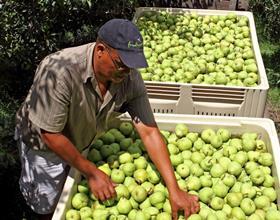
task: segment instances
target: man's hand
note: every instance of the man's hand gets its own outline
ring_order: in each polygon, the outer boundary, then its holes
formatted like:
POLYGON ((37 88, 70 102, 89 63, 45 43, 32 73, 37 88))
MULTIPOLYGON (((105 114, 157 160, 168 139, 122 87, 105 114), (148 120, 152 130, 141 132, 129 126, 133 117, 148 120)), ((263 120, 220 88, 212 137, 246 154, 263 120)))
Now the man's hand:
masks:
POLYGON ((199 212, 200 208, 198 196, 192 195, 186 192, 179 189, 176 190, 172 191, 169 193, 170 197, 170 201, 172 212, 172 218, 173 220, 177 220, 178 218, 178 211, 180 210, 184 210, 185 218, 186 219, 192 214, 199 212))
POLYGON ((97 168, 96 168, 93 173, 93 174, 88 176, 88 183, 91 191, 98 200, 99 198, 102 202, 103 201, 107 200, 116 196, 116 192, 115 190, 116 184, 113 182, 112 181, 109 176, 102 171, 97 168))
POLYGON ((89 186, 91 191, 97 199, 103 201, 116 196, 116 192, 114 188, 116 185, 105 173, 100 170, 92 163, 84 157, 81 154, 68 138, 61 133, 52 133, 41 129, 41 133, 43 141, 47 144, 49 148, 69 164, 79 170, 83 175, 87 177, 89 186))

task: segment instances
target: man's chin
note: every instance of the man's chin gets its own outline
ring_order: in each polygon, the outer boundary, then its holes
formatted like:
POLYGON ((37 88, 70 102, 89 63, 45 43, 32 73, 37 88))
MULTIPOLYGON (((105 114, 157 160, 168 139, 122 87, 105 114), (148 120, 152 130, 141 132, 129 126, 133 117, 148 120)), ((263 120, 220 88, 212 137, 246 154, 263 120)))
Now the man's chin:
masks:
POLYGON ((110 81, 115 84, 119 84, 119 83, 123 82, 124 79, 117 79, 119 80, 114 79, 110 81))
POLYGON ((113 78, 111 81, 116 84, 120 83, 124 81, 125 77, 119 77, 117 78, 113 78))

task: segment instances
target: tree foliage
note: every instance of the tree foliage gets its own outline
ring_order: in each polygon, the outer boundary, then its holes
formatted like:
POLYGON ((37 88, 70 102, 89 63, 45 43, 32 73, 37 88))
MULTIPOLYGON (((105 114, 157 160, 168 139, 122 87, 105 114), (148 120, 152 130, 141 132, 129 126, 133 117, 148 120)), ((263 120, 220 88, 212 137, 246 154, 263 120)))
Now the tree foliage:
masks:
POLYGON ((264 29, 269 39, 275 41, 279 41, 280 35, 280 5, 279 0, 250 0, 249 3, 251 12, 252 10, 254 14, 254 15, 260 17, 264 22, 264 29))
POLYGON ((62 48, 77 45, 94 40, 96 36, 96 31, 102 23, 114 17, 121 17, 131 19, 133 12, 135 2, 122 0, 115 1, 103 0, 59 0, 55 1, 49 0, 8 0, 1 4, 0 13, 0 26, 1 30, 0 35, 0 48, 1 52, 0 56, 1 70, 19 70, 28 71, 33 70, 43 57, 50 53, 62 48))

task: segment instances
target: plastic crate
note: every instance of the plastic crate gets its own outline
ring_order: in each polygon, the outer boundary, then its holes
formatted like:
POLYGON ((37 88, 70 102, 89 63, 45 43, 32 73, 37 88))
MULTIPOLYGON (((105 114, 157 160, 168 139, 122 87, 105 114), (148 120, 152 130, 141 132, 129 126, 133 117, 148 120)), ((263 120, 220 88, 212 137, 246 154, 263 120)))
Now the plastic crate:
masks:
POLYGON ((231 12, 235 13, 238 16, 245 16, 248 18, 252 45, 259 73, 259 81, 258 86, 252 87, 227 86, 221 85, 208 85, 185 83, 163 82, 145 81, 145 83, 153 112, 158 113, 168 113, 191 114, 207 115, 230 116, 257 117, 263 117, 267 94, 269 86, 264 66, 259 47, 253 15, 251 12, 237 11, 214 10, 194 9, 170 8, 141 7, 136 9, 136 10, 133 20, 135 23, 142 13, 148 11, 167 11, 171 13, 178 14, 195 12, 199 15, 225 15, 231 12))
MULTIPOLYGON (((176 124, 181 123, 186 123, 190 131, 200 132, 204 129, 209 128, 217 129, 222 127, 230 130, 233 135, 239 135, 245 132, 254 132, 258 133, 260 138, 266 143, 268 151, 272 153, 274 162, 272 168, 272 173, 276 178, 275 187, 277 191, 277 204, 280 209, 280 187, 279 183, 280 169, 280 164, 278 158, 280 158, 280 151, 279 142, 274 124, 270 119, 258 118, 234 117, 216 117, 192 115, 172 114, 155 114, 155 118, 160 129, 174 131, 176 124)), ((81 179, 81 174, 77 170, 72 168, 66 180, 63 191, 60 198, 52 219, 55 220, 61 220, 65 219, 65 215, 67 210, 71 207, 71 199, 73 195, 77 192, 77 185, 81 179)), ((111 125, 115 128, 120 121, 124 121, 130 120, 125 116, 117 120, 111 125)), ((88 152, 84 152, 85 154, 88 152)))

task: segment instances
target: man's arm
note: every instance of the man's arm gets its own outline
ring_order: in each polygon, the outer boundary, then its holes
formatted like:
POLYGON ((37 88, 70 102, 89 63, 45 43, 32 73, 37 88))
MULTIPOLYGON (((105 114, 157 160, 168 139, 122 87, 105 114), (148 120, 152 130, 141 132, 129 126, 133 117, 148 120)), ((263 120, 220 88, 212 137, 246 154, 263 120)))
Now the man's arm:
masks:
POLYGON ((114 188, 115 185, 107 175, 96 167, 94 164, 82 156, 69 139, 60 133, 51 133, 41 129, 41 135, 43 140, 49 148, 70 165, 77 169, 87 178, 91 192, 99 199, 103 201, 110 198, 115 196, 116 192, 114 188))
POLYGON ((159 130, 156 126, 148 126, 140 122, 133 122, 142 140, 151 159, 157 168, 161 175, 164 180, 169 192, 169 197, 171 205, 172 211, 172 216, 174 220, 178 218, 177 214, 179 210, 184 210, 186 218, 192 214, 199 211, 199 207, 198 198, 183 191, 179 187, 176 180, 169 156, 169 153, 159 130))

